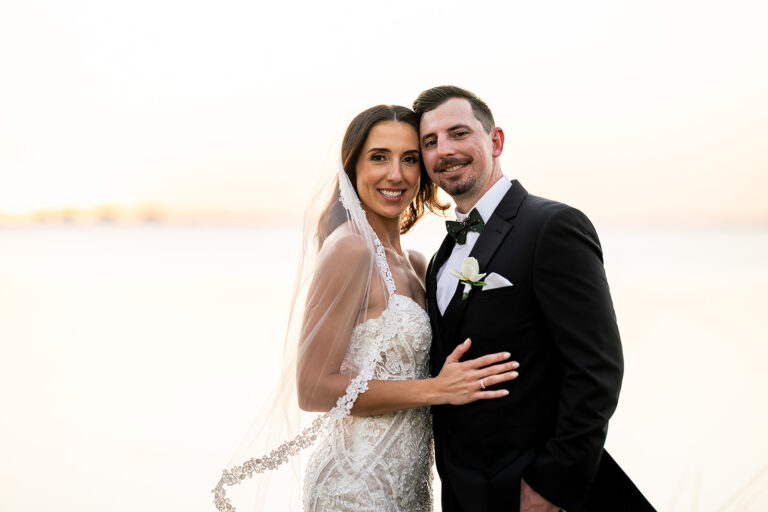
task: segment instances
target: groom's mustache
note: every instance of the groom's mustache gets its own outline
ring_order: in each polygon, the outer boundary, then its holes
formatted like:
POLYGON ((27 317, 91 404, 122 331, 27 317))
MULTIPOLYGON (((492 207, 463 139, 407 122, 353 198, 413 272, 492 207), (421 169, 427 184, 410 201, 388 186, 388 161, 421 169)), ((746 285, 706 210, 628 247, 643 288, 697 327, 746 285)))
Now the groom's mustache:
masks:
POLYGON ((441 172, 451 167, 458 165, 466 165, 472 162, 472 158, 468 157, 462 158, 451 158, 442 160, 434 167, 435 172, 441 172))

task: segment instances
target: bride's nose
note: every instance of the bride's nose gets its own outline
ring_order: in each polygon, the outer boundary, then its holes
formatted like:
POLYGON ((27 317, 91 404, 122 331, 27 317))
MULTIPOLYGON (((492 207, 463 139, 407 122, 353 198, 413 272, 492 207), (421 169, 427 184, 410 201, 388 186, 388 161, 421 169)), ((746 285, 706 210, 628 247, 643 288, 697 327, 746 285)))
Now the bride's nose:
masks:
POLYGON ((387 177, 391 182, 396 183, 401 183, 404 179, 404 175, 402 167, 404 165, 400 162, 395 160, 389 167, 387 177))

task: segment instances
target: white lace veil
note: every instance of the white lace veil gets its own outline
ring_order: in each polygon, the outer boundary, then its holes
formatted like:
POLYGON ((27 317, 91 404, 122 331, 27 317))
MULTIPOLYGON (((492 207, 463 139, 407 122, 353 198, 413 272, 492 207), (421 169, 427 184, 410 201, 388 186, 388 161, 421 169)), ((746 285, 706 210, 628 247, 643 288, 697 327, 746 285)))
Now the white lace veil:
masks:
POLYGON ((358 361, 344 361, 340 372, 349 378, 349 383, 333 401, 335 405, 326 413, 304 413, 299 406, 299 392, 310 403, 317 399, 330 405, 328 391, 318 387, 319 377, 337 369, 354 329, 368 319, 379 316, 387 306, 390 294, 394 292, 394 284, 386 264, 383 247, 369 224, 351 181, 341 165, 330 187, 331 201, 314 203, 322 206, 319 213, 310 212, 305 216, 304 247, 293 298, 280 379, 273 393, 274 399, 260 413, 255 425, 237 450, 229 467, 213 491, 216 508, 221 511, 244 510, 300 510, 302 465, 301 456, 310 454, 308 448, 321 435, 330 423, 348 415, 358 395, 366 390, 375 365, 381 357, 380 347, 373 347, 358 361), (247 482, 251 485, 232 487, 247 482))

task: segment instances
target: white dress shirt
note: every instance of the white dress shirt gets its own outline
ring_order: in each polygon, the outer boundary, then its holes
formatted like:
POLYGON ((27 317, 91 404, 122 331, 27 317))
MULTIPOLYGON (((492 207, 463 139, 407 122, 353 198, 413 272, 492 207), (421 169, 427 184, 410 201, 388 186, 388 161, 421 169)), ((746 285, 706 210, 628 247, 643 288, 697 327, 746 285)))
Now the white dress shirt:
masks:
MULTIPOLYGON (((437 276, 437 282, 436 297, 439 310, 442 316, 456 291, 458 278, 445 271, 449 267, 460 271, 464 257, 468 257, 481 233, 470 231, 467 235, 465 244, 455 244, 450 256, 439 270, 437 276)), ((511 187, 511 181, 503 175, 479 200, 466 214, 454 211, 458 221, 464 221, 473 208, 476 209, 486 224, 506 193, 511 187)))

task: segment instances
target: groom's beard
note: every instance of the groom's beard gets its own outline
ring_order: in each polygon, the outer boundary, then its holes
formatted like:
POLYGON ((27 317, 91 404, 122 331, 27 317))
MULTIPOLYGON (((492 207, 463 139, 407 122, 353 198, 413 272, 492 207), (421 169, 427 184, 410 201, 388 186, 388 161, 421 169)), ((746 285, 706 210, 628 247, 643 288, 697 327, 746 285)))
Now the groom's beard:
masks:
POLYGON ((441 183, 440 187, 453 198, 460 197, 473 191, 476 184, 477 179, 473 176, 471 177, 467 177, 464 181, 441 183))
POLYGON ((473 191, 477 184, 477 174, 472 172, 475 170, 470 168, 465 169, 463 173, 455 179, 448 177, 443 177, 443 171, 448 168, 457 164, 470 165, 473 163, 473 159, 449 159, 441 161, 435 168, 438 186, 455 199, 456 197, 460 197, 473 191))

